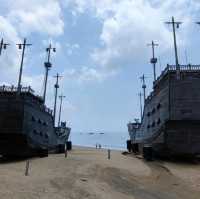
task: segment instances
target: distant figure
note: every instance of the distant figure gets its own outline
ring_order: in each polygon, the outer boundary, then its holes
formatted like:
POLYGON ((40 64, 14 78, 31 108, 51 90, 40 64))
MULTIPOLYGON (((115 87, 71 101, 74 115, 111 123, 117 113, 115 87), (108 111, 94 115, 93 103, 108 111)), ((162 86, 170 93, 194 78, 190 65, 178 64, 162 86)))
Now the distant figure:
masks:
POLYGON ((98 146, 98 145, 96 142, 96 150, 98 146))
POLYGON ((99 144, 99 149, 101 149, 101 144, 99 144))

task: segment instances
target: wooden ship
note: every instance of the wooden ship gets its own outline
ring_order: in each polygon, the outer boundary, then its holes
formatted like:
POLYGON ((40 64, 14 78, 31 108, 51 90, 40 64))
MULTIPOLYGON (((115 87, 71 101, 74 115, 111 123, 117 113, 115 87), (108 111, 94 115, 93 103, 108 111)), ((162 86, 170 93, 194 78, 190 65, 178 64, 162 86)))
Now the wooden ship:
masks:
MULTIPOLYGON (((44 83, 45 87, 44 90, 43 97, 37 96, 33 90, 29 87, 22 87, 21 83, 25 50, 26 47, 32 45, 27 43, 25 38, 23 44, 17 44, 20 50, 22 50, 22 55, 19 78, 17 87, 13 86, 6 86, 4 85, 0 87, 0 154, 7 157, 14 156, 30 156, 34 155, 47 156, 49 152, 63 152, 64 148, 68 141, 69 134, 71 129, 65 125, 66 123, 59 124, 58 127, 55 127, 55 119, 56 101, 54 107, 54 112, 45 106, 46 89, 48 77, 48 73, 51 67, 50 58, 51 50, 56 50, 50 45, 46 50, 48 54, 48 59, 45 65, 46 72, 45 77, 44 83)), ((8 44, 4 43, 3 38, 0 45, 0 55, 2 51, 8 44)), ((58 88, 58 84, 55 85, 56 91, 58 88)))
POLYGON ((168 65, 164 70, 160 76, 156 79, 155 72, 155 65, 157 60, 154 56, 154 49, 155 45, 152 41, 153 53, 153 58, 150 60, 154 67, 154 77, 153 90, 146 99, 145 92, 146 87, 143 75, 143 85, 144 107, 141 111, 141 121, 137 120, 133 122, 128 123, 128 129, 130 138, 127 142, 127 146, 128 150, 137 153, 142 153, 145 159, 150 160, 155 156, 161 156, 170 157, 175 156, 194 157, 200 155, 200 65, 180 65, 178 61, 177 49, 176 42, 175 25, 180 25, 180 22, 175 22, 173 17, 171 23, 173 26, 176 65, 168 65))

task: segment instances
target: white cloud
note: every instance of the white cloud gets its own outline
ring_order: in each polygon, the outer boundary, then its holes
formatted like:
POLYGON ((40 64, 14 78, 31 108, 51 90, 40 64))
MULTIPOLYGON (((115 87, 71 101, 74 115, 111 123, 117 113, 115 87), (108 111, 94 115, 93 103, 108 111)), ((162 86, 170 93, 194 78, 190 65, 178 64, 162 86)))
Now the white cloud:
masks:
POLYGON ((16 47, 15 44, 16 42, 20 41, 20 39, 15 29, 5 17, 0 16, 0 38, 4 38, 4 42, 10 44, 7 48, 7 49, 2 51, 2 54, 0 58, 0 64, 1 80, 4 81, 5 81, 4 76, 8 77, 7 80, 8 83, 12 84, 14 79, 16 82, 16 74, 18 69, 19 61, 19 52, 16 47), (14 46, 13 44, 14 42, 14 46))
POLYGON ((67 43, 66 45, 67 49, 67 53, 70 57, 74 52, 78 52, 76 51, 80 49, 80 48, 79 44, 75 43, 76 44, 71 44, 67 43))
MULTIPOLYGON (((163 21, 170 20, 171 15, 176 14, 176 19, 186 21, 185 27, 180 30, 186 33, 179 37, 179 44, 183 45, 186 40, 185 37, 190 29, 188 26, 191 21, 197 14, 200 8, 200 2, 197 0, 168 0, 164 1, 160 0, 84 0, 63 0, 62 2, 58 0, 2 0, 2 7, 0 10, 3 14, 0 18, 0 24, 1 36, 13 44, 20 40, 20 37, 34 32, 46 34, 51 37, 63 35, 64 23, 62 16, 64 11, 63 6, 68 7, 76 18, 78 14, 86 12, 95 17, 102 22, 102 31, 99 38, 103 46, 93 50, 91 57, 96 67, 83 67, 79 69, 66 72, 69 77, 75 77, 79 81, 87 81, 96 80, 101 81, 107 77, 116 74, 119 69, 127 65, 131 65, 136 62, 146 59, 149 49, 145 46, 153 39, 160 43, 160 53, 168 52, 172 45, 171 34, 168 27, 164 25, 163 21)), ((16 79, 16 75, 18 71, 19 59, 19 53, 14 46, 9 49, 9 55, 2 56, 0 61, 1 65, 1 70, 11 68, 12 74, 11 76, 16 79), (10 60, 8 56, 13 56, 10 60)), ((73 44, 67 43, 67 54, 70 56, 78 51, 80 47, 77 43, 73 44)), ((55 44, 58 50, 62 47, 57 41, 55 44)), ((45 46, 50 42, 49 41, 45 43, 45 46)))
MULTIPOLYGON (((22 0, 1 0, 1 6, 0 10, 2 15, 0 15, 0 38, 4 38, 4 41, 11 44, 3 54, 0 58, 0 63, 1 81, 16 85, 18 78, 19 68, 21 55, 15 44, 21 42, 23 36, 27 36, 32 33, 40 33, 44 34, 48 37, 52 37, 61 35, 64 30, 64 22, 62 18, 62 12, 60 3, 56 0, 28 0, 30 1, 22 0)), ((59 52, 61 46, 58 42, 53 42, 53 43, 59 52)), ((26 64, 26 57, 25 59, 25 66, 26 64)))
POLYGON ((93 81, 97 81, 101 82, 103 80, 107 77, 107 74, 102 71, 96 70, 95 68, 89 67, 85 67, 85 66, 78 69, 69 69, 64 71, 64 75, 66 79, 71 79, 75 80, 80 83, 85 82, 93 81))
POLYGON ((37 93, 35 94, 40 95, 42 96, 43 87, 44 75, 38 75, 32 76, 28 75, 24 75, 22 81, 23 86, 30 86, 31 84, 32 89, 37 93))
POLYGON ((6 0, 2 0, 4 1, 4 3, 2 3, 7 5, 7 11, 6 18, 14 25, 18 32, 20 32, 22 36, 29 34, 33 32, 38 32, 47 34, 51 36, 57 36, 62 34, 63 32, 64 27, 64 23, 62 19, 62 12, 60 3, 56 0, 28 0, 30 1, 22 0, 8 0, 7 4, 5 1, 6 0))
POLYGON ((160 0, 106 0, 66 0, 67 4, 73 8, 79 14, 90 11, 90 13, 96 16, 102 23, 102 31, 100 37, 103 47, 95 49, 91 55, 96 64, 103 68, 108 70, 108 72, 112 72, 118 70, 118 68, 138 62, 144 62, 147 57, 147 53, 149 50, 146 45, 148 43, 152 40, 155 40, 161 44, 158 52, 168 54, 172 51, 171 48, 173 44, 171 30, 172 29, 164 24, 165 20, 170 20, 173 14, 177 20, 182 20, 186 23, 181 30, 183 34, 178 34, 178 39, 179 45, 184 45, 187 39, 185 38, 190 30, 189 26, 192 19, 196 17, 198 12, 200 9, 200 2, 197 0, 168 0, 164 1, 160 0))

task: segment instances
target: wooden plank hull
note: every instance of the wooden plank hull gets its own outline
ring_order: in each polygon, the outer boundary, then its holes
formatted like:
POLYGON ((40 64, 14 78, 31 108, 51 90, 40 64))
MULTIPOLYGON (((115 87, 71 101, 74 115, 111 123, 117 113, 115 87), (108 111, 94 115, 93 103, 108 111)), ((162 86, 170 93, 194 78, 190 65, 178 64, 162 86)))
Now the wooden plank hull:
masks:
POLYGON ((161 76, 154 84, 153 92, 148 97, 145 102, 143 115, 141 123, 129 123, 128 128, 132 145, 135 146, 138 144, 139 152, 143 152, 144 147, 152 148, 154 152, 160 155, 171 156, 193 156, 200 155, 200 67, 180 66, 180 78, 177 80, 176 72, 176 68, 168 66, 161 76))

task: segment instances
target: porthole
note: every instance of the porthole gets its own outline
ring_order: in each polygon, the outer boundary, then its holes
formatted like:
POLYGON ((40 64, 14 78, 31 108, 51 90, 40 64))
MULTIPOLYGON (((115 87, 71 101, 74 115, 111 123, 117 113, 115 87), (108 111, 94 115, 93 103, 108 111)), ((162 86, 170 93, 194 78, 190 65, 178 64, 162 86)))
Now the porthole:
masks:
POLYGON ((155 108, 152 109, 152 114, 156 113, 155 112, 155 108))
POLYGON ((36 120, 34 116, 32 116, 32 121, 34 121, 35 123, 36 120))
POLYGON ((161 106, 160 102, 157 106, 158 111, 161 107, 161 106))
POLYGON ((160 117, 157 121, 158 126, 161 122, 160 117))

